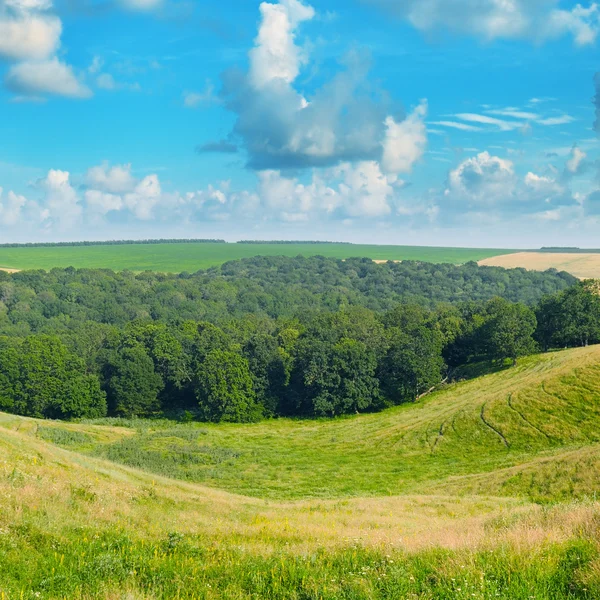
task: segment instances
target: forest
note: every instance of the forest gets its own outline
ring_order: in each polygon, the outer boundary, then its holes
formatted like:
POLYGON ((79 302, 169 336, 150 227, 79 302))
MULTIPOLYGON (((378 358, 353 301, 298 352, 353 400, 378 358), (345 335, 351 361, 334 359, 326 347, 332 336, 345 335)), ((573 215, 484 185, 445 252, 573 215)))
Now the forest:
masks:
POLYGON ((492 267, 440 265, 412 262, 376 264, 367 259, 257 257, 232 262, 199 273, 178 275, 65 269, 0 274, 0 410, 22 415, 58 419, 96 418, 108 415, 127 417, 165 416, 216 422, 250 422, 279 416, 328 417, 377 410, 415 400, 437 386, 482 363, 513 364, 528 353, 600 342, 600 299, 595 282, 580 283, 567 273, 508 270, 492 267))

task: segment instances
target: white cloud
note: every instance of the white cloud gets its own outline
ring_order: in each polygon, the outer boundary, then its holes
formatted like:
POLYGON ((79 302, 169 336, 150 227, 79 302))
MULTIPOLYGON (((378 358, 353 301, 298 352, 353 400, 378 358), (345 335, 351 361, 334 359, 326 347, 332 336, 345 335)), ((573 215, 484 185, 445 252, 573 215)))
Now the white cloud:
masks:
POLYGON ((161 200, 162 191, 158 177, 156 174, 147 176, 138 183, 133 191, 125 195, 124 200, 125 205, 139 220, 149 220, 153 218, 153 212, 155 207, 161 200))
POLYGON ((504 109, 500 109, 490 110, 485 111, 490 114, 508 117, 524 120, 537 120, 542 117, 538 114, 530 112, 522 111, 518 109, 514 108, 508 108, 504 109))
POLYGON ((295 30, 300 23, 312 19, 315 15, 314 9, 298 0, 282 0, 279 4, 261 3, 260 8, 262 18, 254 48, 249 52, 250 66, 249 79, 253 86, 259 89, 264 87, 273 81, 279 79, 287 83, 292 83, 298 75, 301 65, 307 60, 301 49, 295 43, 295 30))
POLYGON ((88 98, 92 92, 75 76, 72 67, 61 61, 56 55, 59 49, 62 30, 62 20, 48 12, 52 7, 51 0, 0 0, 0 57, 15 63, 10 68, 5 77, 5 85, 18 94, 17 98, 24 100, 40 100, 45 95, 60 95, 73 98, 88 98))
POLYGON ((554 126, 568 124, 573 122, 576 120, 572 116, 568 115, 562 115, 558 117, 550 117, 538 120, 537 122, 542 125, 550 126, 554 126))
POLYGON ((428 32, 442 29, 446 29, 456 33, 466 33, 488 41, 499 39, 528 39, 537 43, 571 34, 576 44, 581 46, 594 43, 600 30, 599 6, 595 1, 585 8, 578 4, 570 10, 556 9, 557 0, 362 0, 367 3, 385 8, 400 17, 406 19, 417 29, 428 32))
POLYGON ((3 197, 3 189, 0 187, 0 225, 7 226, 13 226, 17 224, 21 217, 21 212, 23 208, 27 204, 27 200, 24 196, 18 195, 11 191, 7 193, 6 198, 3 197))
POLYGON ((566 168, 569 173, 574 174, 578 173, 583 162, 586 159, 587 155, 586 153, 576 146, 572 148, 571 156, 566 163, 566 168))
POLYGON ((427 104, 424 100, 404 121, 398 122, 392 117, 388 117, 385 122, 387 129, 383 145, 382 167, 386 173, 407 173, 411 171, 415 163, 422 157, 427 145, 427 131, 424 119, 427 114, 427 104))
POLYGON ((572 116, 565 114, 558 116, 544 117, 538 114, 524 111, 513 107, 503 109, 485 110, 486 114, 468 113, 460 113, 451 115, 460 121, 436 121, 431 124, 467 131, 511 131, 518 130, 525 135, 532 131, 531 122, 544 126, 553 126, 566 124, 576 121, 572 116), (506 116, 517 120, 509 121, 488 115, 506 116), (474 123, 478 125, 471 125, 474 123))
POLYGON ((62 29, 62 24, 59 18, 46 12, 51 6, 51 2, 44 0, 0 0, 0 58, 16 61, 21 60, 42 60, 52 55, 59 48, 62 29))
POLYGON ((463 123, 451 121, 434 121, 429 124, 440 126, 456 129, 464 131, 472 131, 470 132, 478 131, 482 131, 482 128, 476 126, 470 125, 463 123))
POLYGON ((52 54, 59 47, 62 30, 61 20, 55 17, 43 15, 22 15, 18 17, 3 17, 0 13, 0 57, 10 60, 41 60, 52 54))
POLYGON ((84 195, 87 207, 93 212, 101 215, 105 215, 109 212, 114 211, 119 211, 123 208, 124 204, 122 197, 118 195, 104 192, 97 190, 87 190, 84 195))
POLYGON ((268 217, 286 221, 300 221, 319 216, 336 214, 343 217, 379 218, 391 214, 399 180, 393 175, 385 175, 377 161, 361 161, 353 164, 345 163, 333 168, 322 170, 314 170, 310 182, 303 185, 298 179, 285 177, 279 171, 269 170, 258 173, 259 181, 257 192, 268 217))
POLYGON ((339 186, 339 191, 342 198, 342 204, 347 214, 352 217, 380 217, 392 213, 391 203, 394 193, 393 185, 397 182, 396 177, 384 175, 381 171, 380 166, 376 161, 364 161, 355 165, 345 164, 337 168, 337 174, 342 178, 342 182, 339 186))
POLYGON ((230 139, 236 139, 247 152, 248 166, 258 171, 314 167, 326 168, 342 163, 375 160, 381 162, 385 151, 387 169, 396 151, 404 153, 405 164, 400 165, 401 170, 410 170, 412 163, 411 154, 417 159, 422 153, 424 129, 420 122, 424 108, 420 108, 405 122, 390 114, 397 114, 397 106, 390 110, 391 103, 384 93, 377 97, 368 81, 369 63, 364 54, 357 51, 349 53, 341 64, 342 70, 308 97, 295 88, 294 84, 307 57, 296 41, 297 25, 314 17, 314 9, 296 0, 282 0, 278 3, 263 2, 260 7, 262 17, 254 48, 249 53, 249 73, 231 70, 223 75, 223 103, 237 117, 230 139), (399 137, 404 131, 408 137, 405 141, 399 137))
POLYGON ((46 61, 25 62, 14 65, 10 68, 5 80, 7 86, 14 91, 24 94, 33 95, 44 94, 59 95, 74 98, 89 98, 92 94, 88 87, 81 83, 74 74, 71 67, 61 62, 55 57, 46 61))
POLYGON ((516 181, 513 162, 490 155, 488 152, 483 152, 474 157, 467 159, 449 174, 446 195, 456 195, 472 203, 483 204, 493 204, 507 199, 513 195, 516 181))
POLYGON ((559 214, 567 214, 562 210, 577 205, 575 196, 563 183, 552 176, 540 175, 530 171, 523 177, 517 176, 514 162, 483 152, 464 161, 457 168, 449 173, 446 189, 440 203, 443 216, 451 215, 463 220, 470 215, 477 218, 494 218, 498 220, 516 219, 524 215, 534 215, 559 210, 559 214))
POLYGON ((113 194, 125 193, 133 191, 137 183, 131 172, 131 164, 110 166, 107 162, 101 165, 92 167, 87 171, 85 179, 86 184, 92 189, 113 194))
POLYGON ((71 184, 69 172, 58 170, 50 170, 45 179, 38 182, 38 186, 45 192, 45 197, 43 205, 45 210, 44 215, 47 220, 61 229, 66 230, 71 228, 80 221, 83 211, 78 194, 71 184))
POLYGON ((491 125, 496 127, 502 131, 511 131, 520 128, 523 124, 520 122, 511 122, 484 115, 469 113, 460 113, 453 116, 464 121, 477 123, 485 125, 491 125))
POLYGON ((570 11, 564 10, 555 10, 550 13, 550 17, 546 28, 548 37, 559 37, 567 32, 572 34, 577 45, 582 46, 593 44, 596 40, 600 31, 600 9, 598 3, 592 3, 589 8, 585 8, 578 4, 570 11))

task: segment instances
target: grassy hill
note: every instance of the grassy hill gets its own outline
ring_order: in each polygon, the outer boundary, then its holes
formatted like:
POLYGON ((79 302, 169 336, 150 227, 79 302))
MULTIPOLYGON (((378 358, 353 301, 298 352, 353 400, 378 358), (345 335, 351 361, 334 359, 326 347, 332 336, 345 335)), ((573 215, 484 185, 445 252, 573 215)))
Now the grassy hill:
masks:
POLYGON ((0 598, 291 598, 302 599, 449 598, 600 598, 600 509, 595 499, 600 473, 600 346, 530 357, 516 367, 450 386, 415 404, 372 415, 362 415, 335 421, 278 421, 249 425, 207 425, 141 421, 68 424, 0 415, 0 598))
POLYGON ((54 267, 97 268, 108 268, 113 270, 152 271, 178 273, 183 271, 192 272, 220 265, 228 261, 257 256, 322 256, 343 259, 354 257, 366 257, 375 260, 415 260, 427 262, 461 264, 470 261, 476 261, 515 251, 486 249, 341 244, 270 244, 171 243, 167 244, 142 244, 59 247, 0 247, 0 267, 19 270, 32 269, 49 270, 54 267))

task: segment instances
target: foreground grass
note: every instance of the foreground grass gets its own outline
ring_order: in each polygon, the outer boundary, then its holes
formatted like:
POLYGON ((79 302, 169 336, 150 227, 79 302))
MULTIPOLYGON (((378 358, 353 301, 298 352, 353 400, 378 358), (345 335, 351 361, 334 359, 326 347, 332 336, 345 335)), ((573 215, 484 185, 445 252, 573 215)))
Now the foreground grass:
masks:
POLYGON ((351 600, 406 599, 594 599, 600 597, 600 503, 595 500, 600 473, 600 346, 532 357, 513 368, 454 385, 411 406, 334 421, 276 421, 250 425, 179 425, 165 421, 58 423, 0 414, 0 599, 233 599, 351 600))
POLYGON ((0 440, 0 598, 151 599, 193 598, 220 599, 366 599, 433 598, 526 599, 597 598, 600 594, 600 506, 594 501, 581 501, 543 508, 518 499, 424 496, 323 501, 284 502, 262 501, 159 477, 65 450, 29 436, 27 421, 21 431, 2 430, 0 440))
POLYGON ((172 272, 191 272, 219 265, 232 260, 257 256, 323 256, 343 259, 355 257, 366 257, 375 260, 414 260, 427 262, 461 264, 470 261, 475 261, 515 251, 509 250, 429 247, 363 245, 335 244, 226 244, 193 243, 189 244, 166 244, 58 247, 0 248, 0 267, 23 270, 28 269, 41 269, 48 270, 55 267, 96 268, 106 268, 117 270, 172 272))
MULTIPOLYGON (((178 424, 166 421, 133 421, 126 427, 116 427, 119 421, 101 420, 107 427, 45 423, 33 434, 64 447, 162 475, 256 497, 278 499, 327 498, 433 493, 521 496, 537 501, 565 500, 596 494, 600 485, 600 346, 541 355, 523 360, 517 367, 451 386, 414 405, 403 406, 377 414, 363 415, 332 421, 305 421, 279 420, 250 425, 178 424)), ((0 426, 10 427, 10 417, 0 418, 0 426)))

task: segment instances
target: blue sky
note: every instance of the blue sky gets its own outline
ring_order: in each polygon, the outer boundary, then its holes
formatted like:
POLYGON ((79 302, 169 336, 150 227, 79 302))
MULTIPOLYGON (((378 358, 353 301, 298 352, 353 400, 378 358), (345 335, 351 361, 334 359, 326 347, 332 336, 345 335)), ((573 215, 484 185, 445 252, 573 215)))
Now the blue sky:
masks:
POLYGON ((216 237, 228 239, 324 239, 377 243, 514 247, 549 245, 600 246, 600 98, 600 4, 553 0, 295 0, 229 0, 54 0, 0 0, 0 241, 26 241, 167 237, 216 237))

